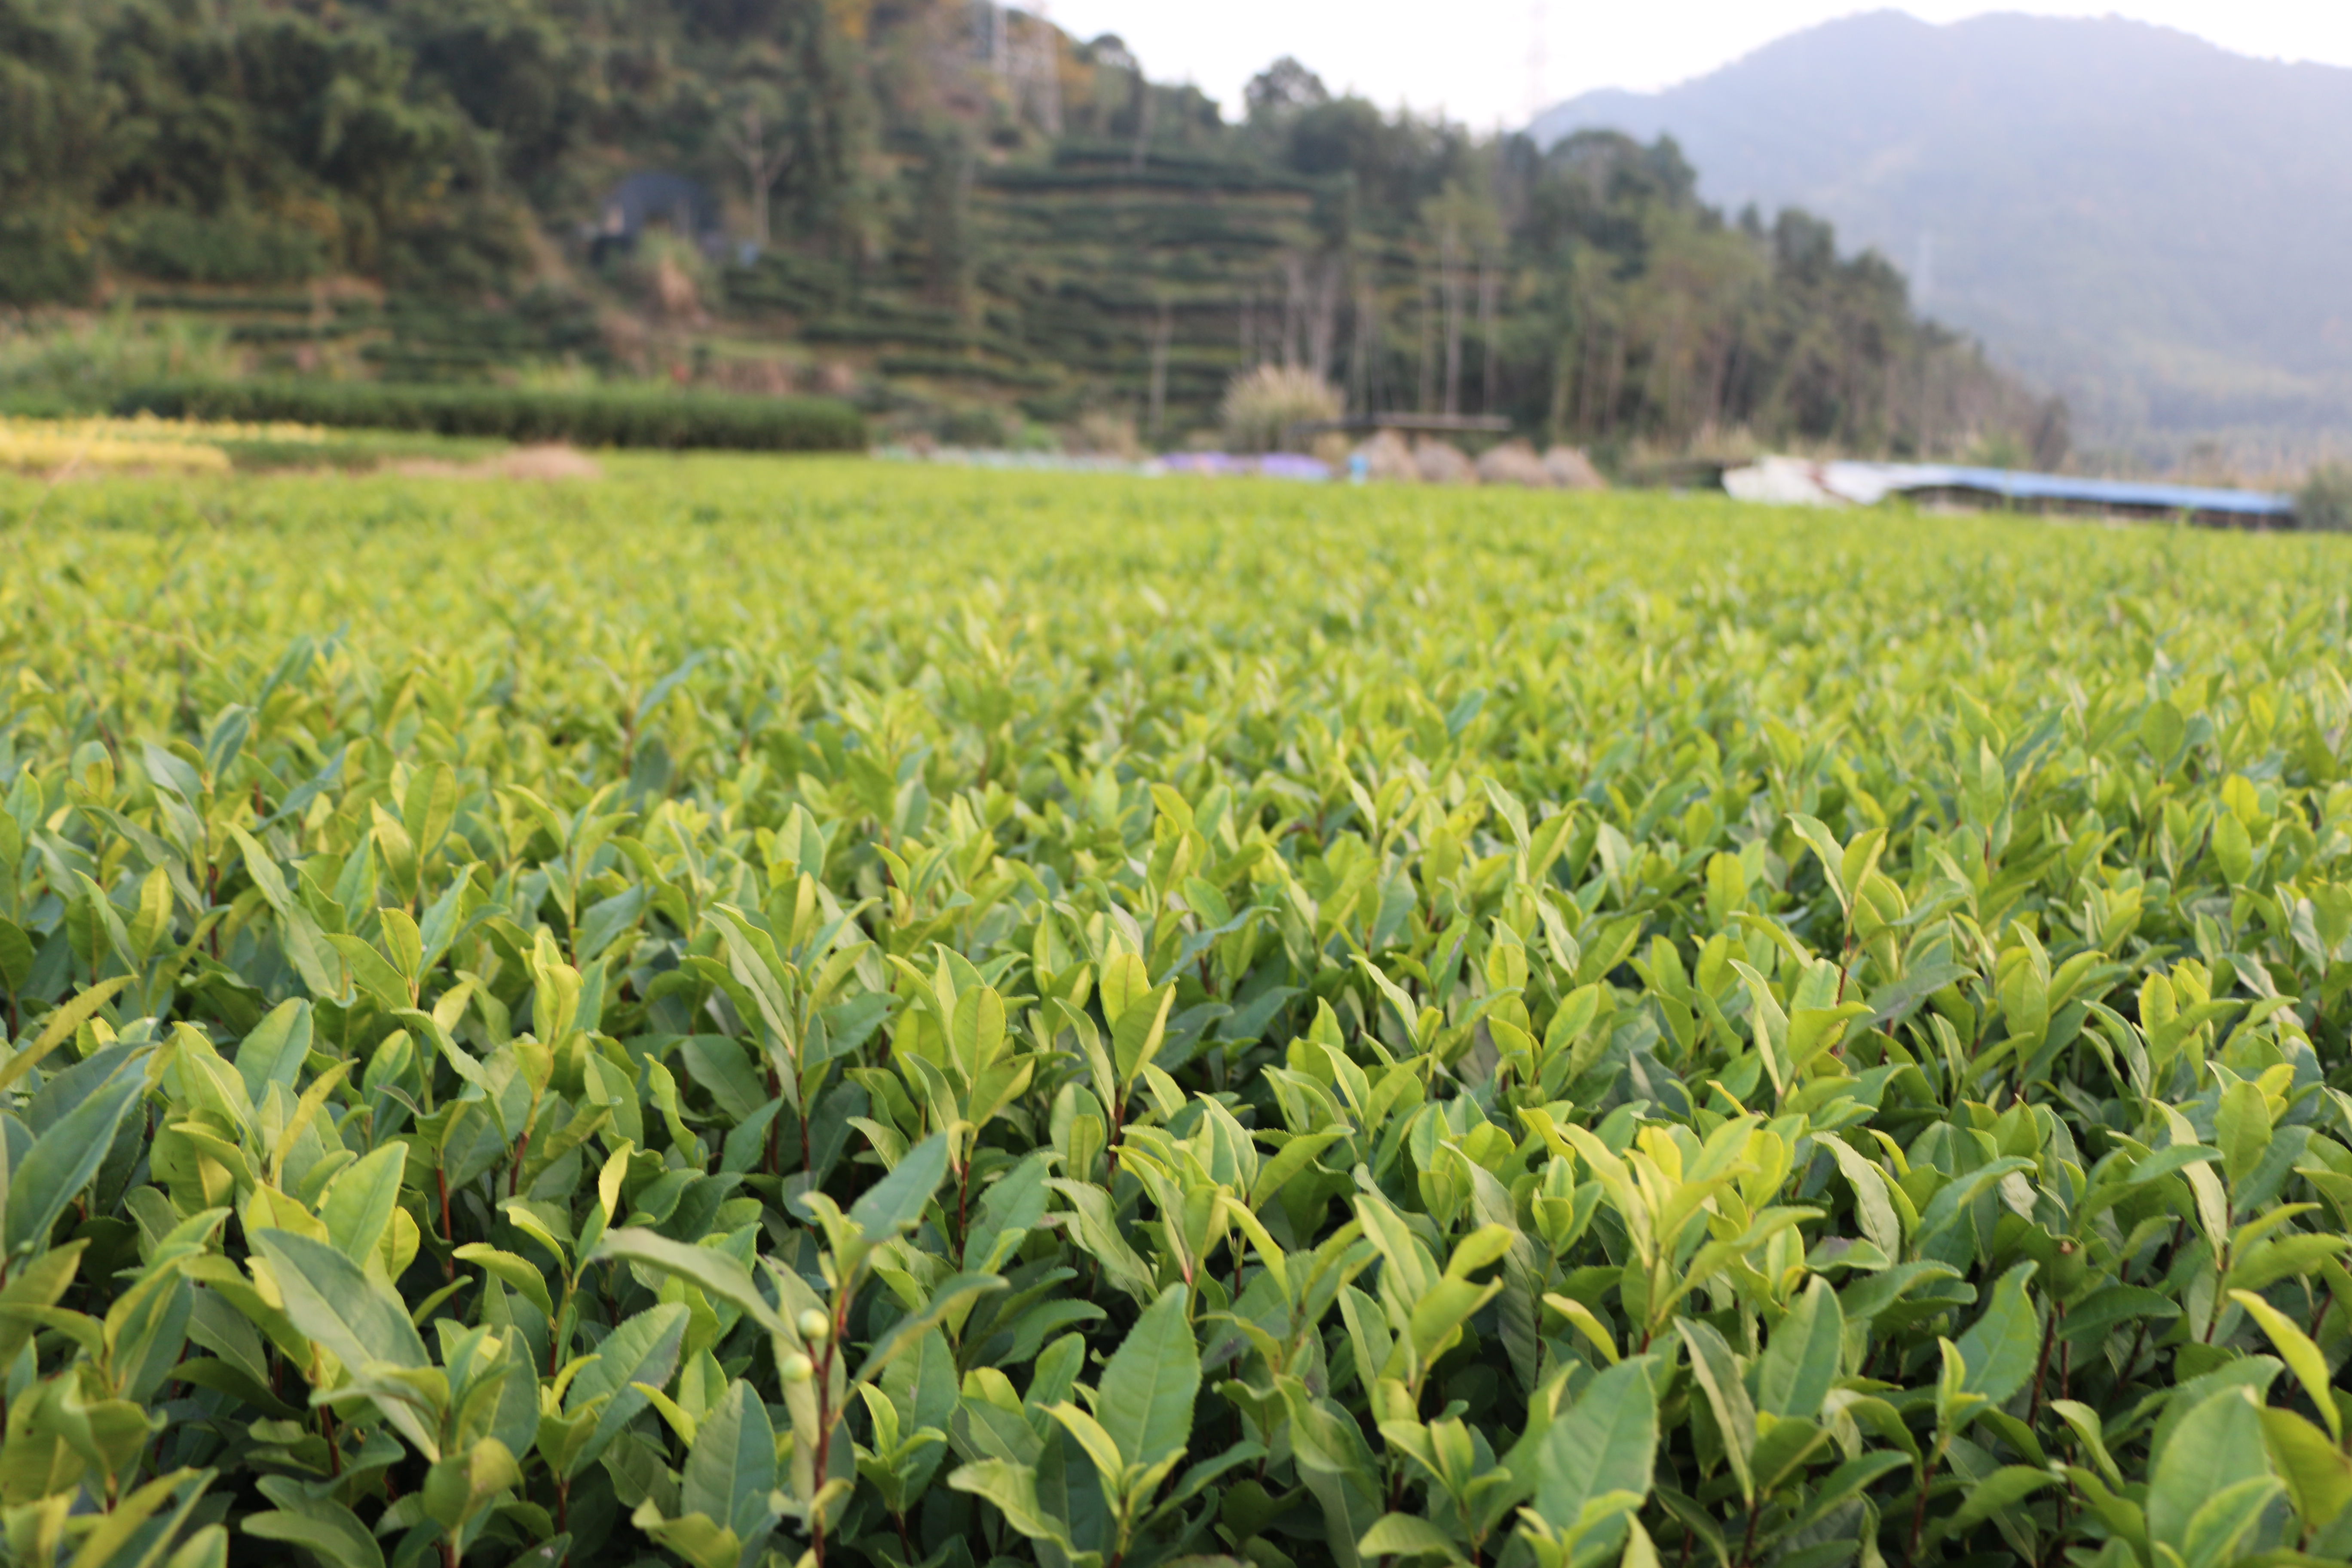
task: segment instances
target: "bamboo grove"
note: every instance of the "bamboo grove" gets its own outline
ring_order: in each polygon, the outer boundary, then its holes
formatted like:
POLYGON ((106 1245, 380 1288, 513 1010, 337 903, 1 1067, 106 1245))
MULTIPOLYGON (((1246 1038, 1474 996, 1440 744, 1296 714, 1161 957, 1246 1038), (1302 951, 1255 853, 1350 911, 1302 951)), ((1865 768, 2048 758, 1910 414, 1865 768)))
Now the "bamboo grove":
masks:
POLYGON ((41 1565, 786 1563, 1079 1568, 2054 1563, 2183 1568, 2352 1557, 2346 1421, 2352 851, 2341 547, 2333 540, 2077 529, 1981 518, 1786 516, 1662 496, 1542 497, 947 474, 828 461, 615 458, 604 483, 563 488, 410 479, 0 483, 11 568, 0 581, 0 1134, 1 1524, 10 1562, 41 1565))

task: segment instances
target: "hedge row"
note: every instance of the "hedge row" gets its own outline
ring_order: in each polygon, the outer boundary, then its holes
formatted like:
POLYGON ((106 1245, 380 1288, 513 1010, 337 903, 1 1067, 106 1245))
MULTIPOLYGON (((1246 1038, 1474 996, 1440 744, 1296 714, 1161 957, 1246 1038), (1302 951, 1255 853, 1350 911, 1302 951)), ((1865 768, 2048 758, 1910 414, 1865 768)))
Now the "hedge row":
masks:
POLYGON ((278 421, 532 441, 564 440, 584 446, 800 451, 859 450, 866 444, 864 421, 853 407, 835 400, 622 389, 568 392, 523 391, 488 386, 445 386, 285 381, 161 384, 128 388, 115 399, 115 412, 252 422, 278 421))

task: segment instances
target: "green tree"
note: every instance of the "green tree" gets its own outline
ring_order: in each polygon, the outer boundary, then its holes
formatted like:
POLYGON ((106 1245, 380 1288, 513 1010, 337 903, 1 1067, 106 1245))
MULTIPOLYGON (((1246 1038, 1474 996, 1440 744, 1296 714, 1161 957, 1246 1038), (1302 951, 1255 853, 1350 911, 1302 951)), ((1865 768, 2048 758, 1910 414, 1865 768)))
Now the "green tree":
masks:
POLYGON ((2295 496, 2295 519, 2301 528, 2332 531, 2352 531, 2352 466, 2338 462, 2320 465, 2313 470, 2295 496))

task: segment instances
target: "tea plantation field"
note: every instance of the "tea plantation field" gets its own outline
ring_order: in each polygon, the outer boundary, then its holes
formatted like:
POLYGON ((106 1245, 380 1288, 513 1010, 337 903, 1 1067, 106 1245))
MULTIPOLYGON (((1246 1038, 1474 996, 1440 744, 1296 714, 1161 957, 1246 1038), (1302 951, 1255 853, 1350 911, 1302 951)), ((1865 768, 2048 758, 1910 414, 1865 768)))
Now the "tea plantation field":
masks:
POLYGON ((10 1563, 180 1568, 252 1563, 1136 1568, 2061 1565, 2195 1568, 2352 1559, 2352 1459, 2336 1372, 2352 1353, 2352 745, 2344 543, 1970 519, 1768 512, 1711 501, 950 473, 845 461, 616 457, 598 483, 220 477, 0 484, 0 1053, 1 1517, 10 1563))

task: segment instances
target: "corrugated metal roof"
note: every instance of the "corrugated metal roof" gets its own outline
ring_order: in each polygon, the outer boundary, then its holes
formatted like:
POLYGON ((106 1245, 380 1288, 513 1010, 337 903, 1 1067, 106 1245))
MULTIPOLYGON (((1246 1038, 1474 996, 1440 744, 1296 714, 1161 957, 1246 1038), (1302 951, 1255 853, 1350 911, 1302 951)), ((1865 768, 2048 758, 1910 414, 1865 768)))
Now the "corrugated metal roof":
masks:
POLYGON ((1908 466, 1905 478, 1888 488, 1904 490, 1947 488, 1979 489, 2017 500, 2066 500, 2088 504, 2168 510, 2225 512, 2253 516, 2291 515, 2294 503, 2288 496, 2245 490, 2092 479, 1979 468, 1908 466))
POLYGON ((2293 516, 2294 501, 2287 496, 2243 490, 2084 478, 1966 466, 1899 464, 1838 460, 1822 462, 1768 456, 1723 474, 1724 488, 1738 499, 1781 503, 1873 505, 1892 496, 1939 491, 1963 491, 2019 504, 2053 503, 2166 513, 2186 513, 2255 519, 2282 519, 2293 516))

